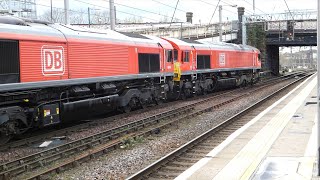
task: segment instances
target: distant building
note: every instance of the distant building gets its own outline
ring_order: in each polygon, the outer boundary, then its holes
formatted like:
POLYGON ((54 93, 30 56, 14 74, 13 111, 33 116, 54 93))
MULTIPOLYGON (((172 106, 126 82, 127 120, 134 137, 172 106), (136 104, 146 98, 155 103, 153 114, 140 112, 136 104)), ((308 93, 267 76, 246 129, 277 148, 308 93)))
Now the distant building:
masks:
POLYGON ((0 14, 13 14, 20 17, 30 18, 35 19, 37 18, 36 1, 37 0, 0 0, 0 14))

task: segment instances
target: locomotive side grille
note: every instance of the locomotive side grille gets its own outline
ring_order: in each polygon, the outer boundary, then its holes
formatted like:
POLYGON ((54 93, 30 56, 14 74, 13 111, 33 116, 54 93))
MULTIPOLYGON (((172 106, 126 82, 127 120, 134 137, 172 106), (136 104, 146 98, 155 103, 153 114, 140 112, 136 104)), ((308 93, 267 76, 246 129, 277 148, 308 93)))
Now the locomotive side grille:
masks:
POLYGON ((210 61, 210 55, 198 55, 197 58, 197 69, 209 69, 211 68, 210 61))
POLYGON ((139 72, 142 73, 159 72, 160 70, 160 55, 158 54, 152 54, 140 53, 138 54, 139 66, 139 72))
POLYGON ((0 84, 8 83, 12 83, 19 82, 19 46, 18 41, 14 41, 0 40, 0 84))

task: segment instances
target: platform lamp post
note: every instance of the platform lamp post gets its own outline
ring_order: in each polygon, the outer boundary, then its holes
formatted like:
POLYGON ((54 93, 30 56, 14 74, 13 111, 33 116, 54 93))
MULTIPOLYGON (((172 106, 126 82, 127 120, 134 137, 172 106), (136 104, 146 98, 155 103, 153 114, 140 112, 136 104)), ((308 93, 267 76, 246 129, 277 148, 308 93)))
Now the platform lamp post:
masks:
POLYGON ((222 26, 222 6, 226 6, 237 7, 237 5, 219 5, 219 41, 222 42, 222 31, 223 33, 222 26))
MULTIPOLYGON (((90 29, 91 23, 91 10, 101 10, 99 9, 95 9, 88 7, 88 26, 90 29)), ((100 20, 100 19, 99 18, 99 20, 100 20)))
POLYGON ((65 24, 69 24, 69 0, 64 0, 64 10, 65 20, 65 24))
POLYGON ((91 21, 90 12, 90 7, 88 7, 88 27, 90 28, 91 21))
POLYGON ((51 22, 53 22, 53 4, 52 0, 50 0, 50 12, 51 22))
POLYGON ((320 0, 318 0, 317 3, 317 40, 317 83, 317 107, 318 105, 317 112, 317 147, 318 155, 317 153, 318 158, 317 162, 318 166, 318 176, 320 176, 320 126, 319 128, 320 122, 320 74, 319 76, 320 68, 320 30, 319 26, 320 20, 320 0))
POLYGON ((111 30, 115 30, 115 13, 114 0, 109 0, 110 17, 110 28, 111 30))

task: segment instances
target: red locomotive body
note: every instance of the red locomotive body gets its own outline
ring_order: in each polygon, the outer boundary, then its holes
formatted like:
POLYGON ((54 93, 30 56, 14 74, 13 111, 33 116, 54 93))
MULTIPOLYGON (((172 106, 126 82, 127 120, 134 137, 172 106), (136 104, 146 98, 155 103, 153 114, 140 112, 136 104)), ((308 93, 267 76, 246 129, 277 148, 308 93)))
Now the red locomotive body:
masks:
POLYGON ((176 52, 176 62, 181 70, 180 75, 174 80, 181 82, 183 92, 186 96, 190 96, 193 94, 199 94, 213 91, 217 84, 221 86, 229 85, 234 86, 246 85, 248 83, 254 83, 258 77, 261 64, 259 57, 260 53, 258 49, 248 46, 239 45, 224 43, 202 43, 195 41, 185 39, 181 40, 170 38, 164 38, 171 43, 174 48, 174 52, 176 52))
POLYGON ((211 92, 220 87, 229 85, 236 86, 244 85, 256 82, 261 65, 259 51, 253 47, 230 44, 201 43, 188 40, 181 40, 170 38, 160 38, 151 36, 117 32, 108 30, 95 30, 30 20, 26 20, 10 17, 0 17, 0 138, 0 144, 16 134, 21 134, 32 127, 43 127, 63 122, 66 115, 77 111, 86 112, 92 109, 115 110, 128 112, 132 109, 142 107, 148 104, 155 103, 170 99, 176 99, 211 92))

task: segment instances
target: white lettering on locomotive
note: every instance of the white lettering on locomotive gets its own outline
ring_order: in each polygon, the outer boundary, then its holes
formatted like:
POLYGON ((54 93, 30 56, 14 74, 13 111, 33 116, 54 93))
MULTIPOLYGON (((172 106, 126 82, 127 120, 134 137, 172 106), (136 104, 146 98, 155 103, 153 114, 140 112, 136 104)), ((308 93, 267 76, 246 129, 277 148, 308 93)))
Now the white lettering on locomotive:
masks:
POLYGON ((226 63, 225 60, 225 53, 220 53, 219 56, 219 63, 220 67, 224 67, 226 63))
POLYGON ((63 75, 65 72, 65 65, 64 52, 64 48, 61 46, 52 46, 44 45, 41 50, 42 66, 42 72, 44 76, 61 75, 63 75))

